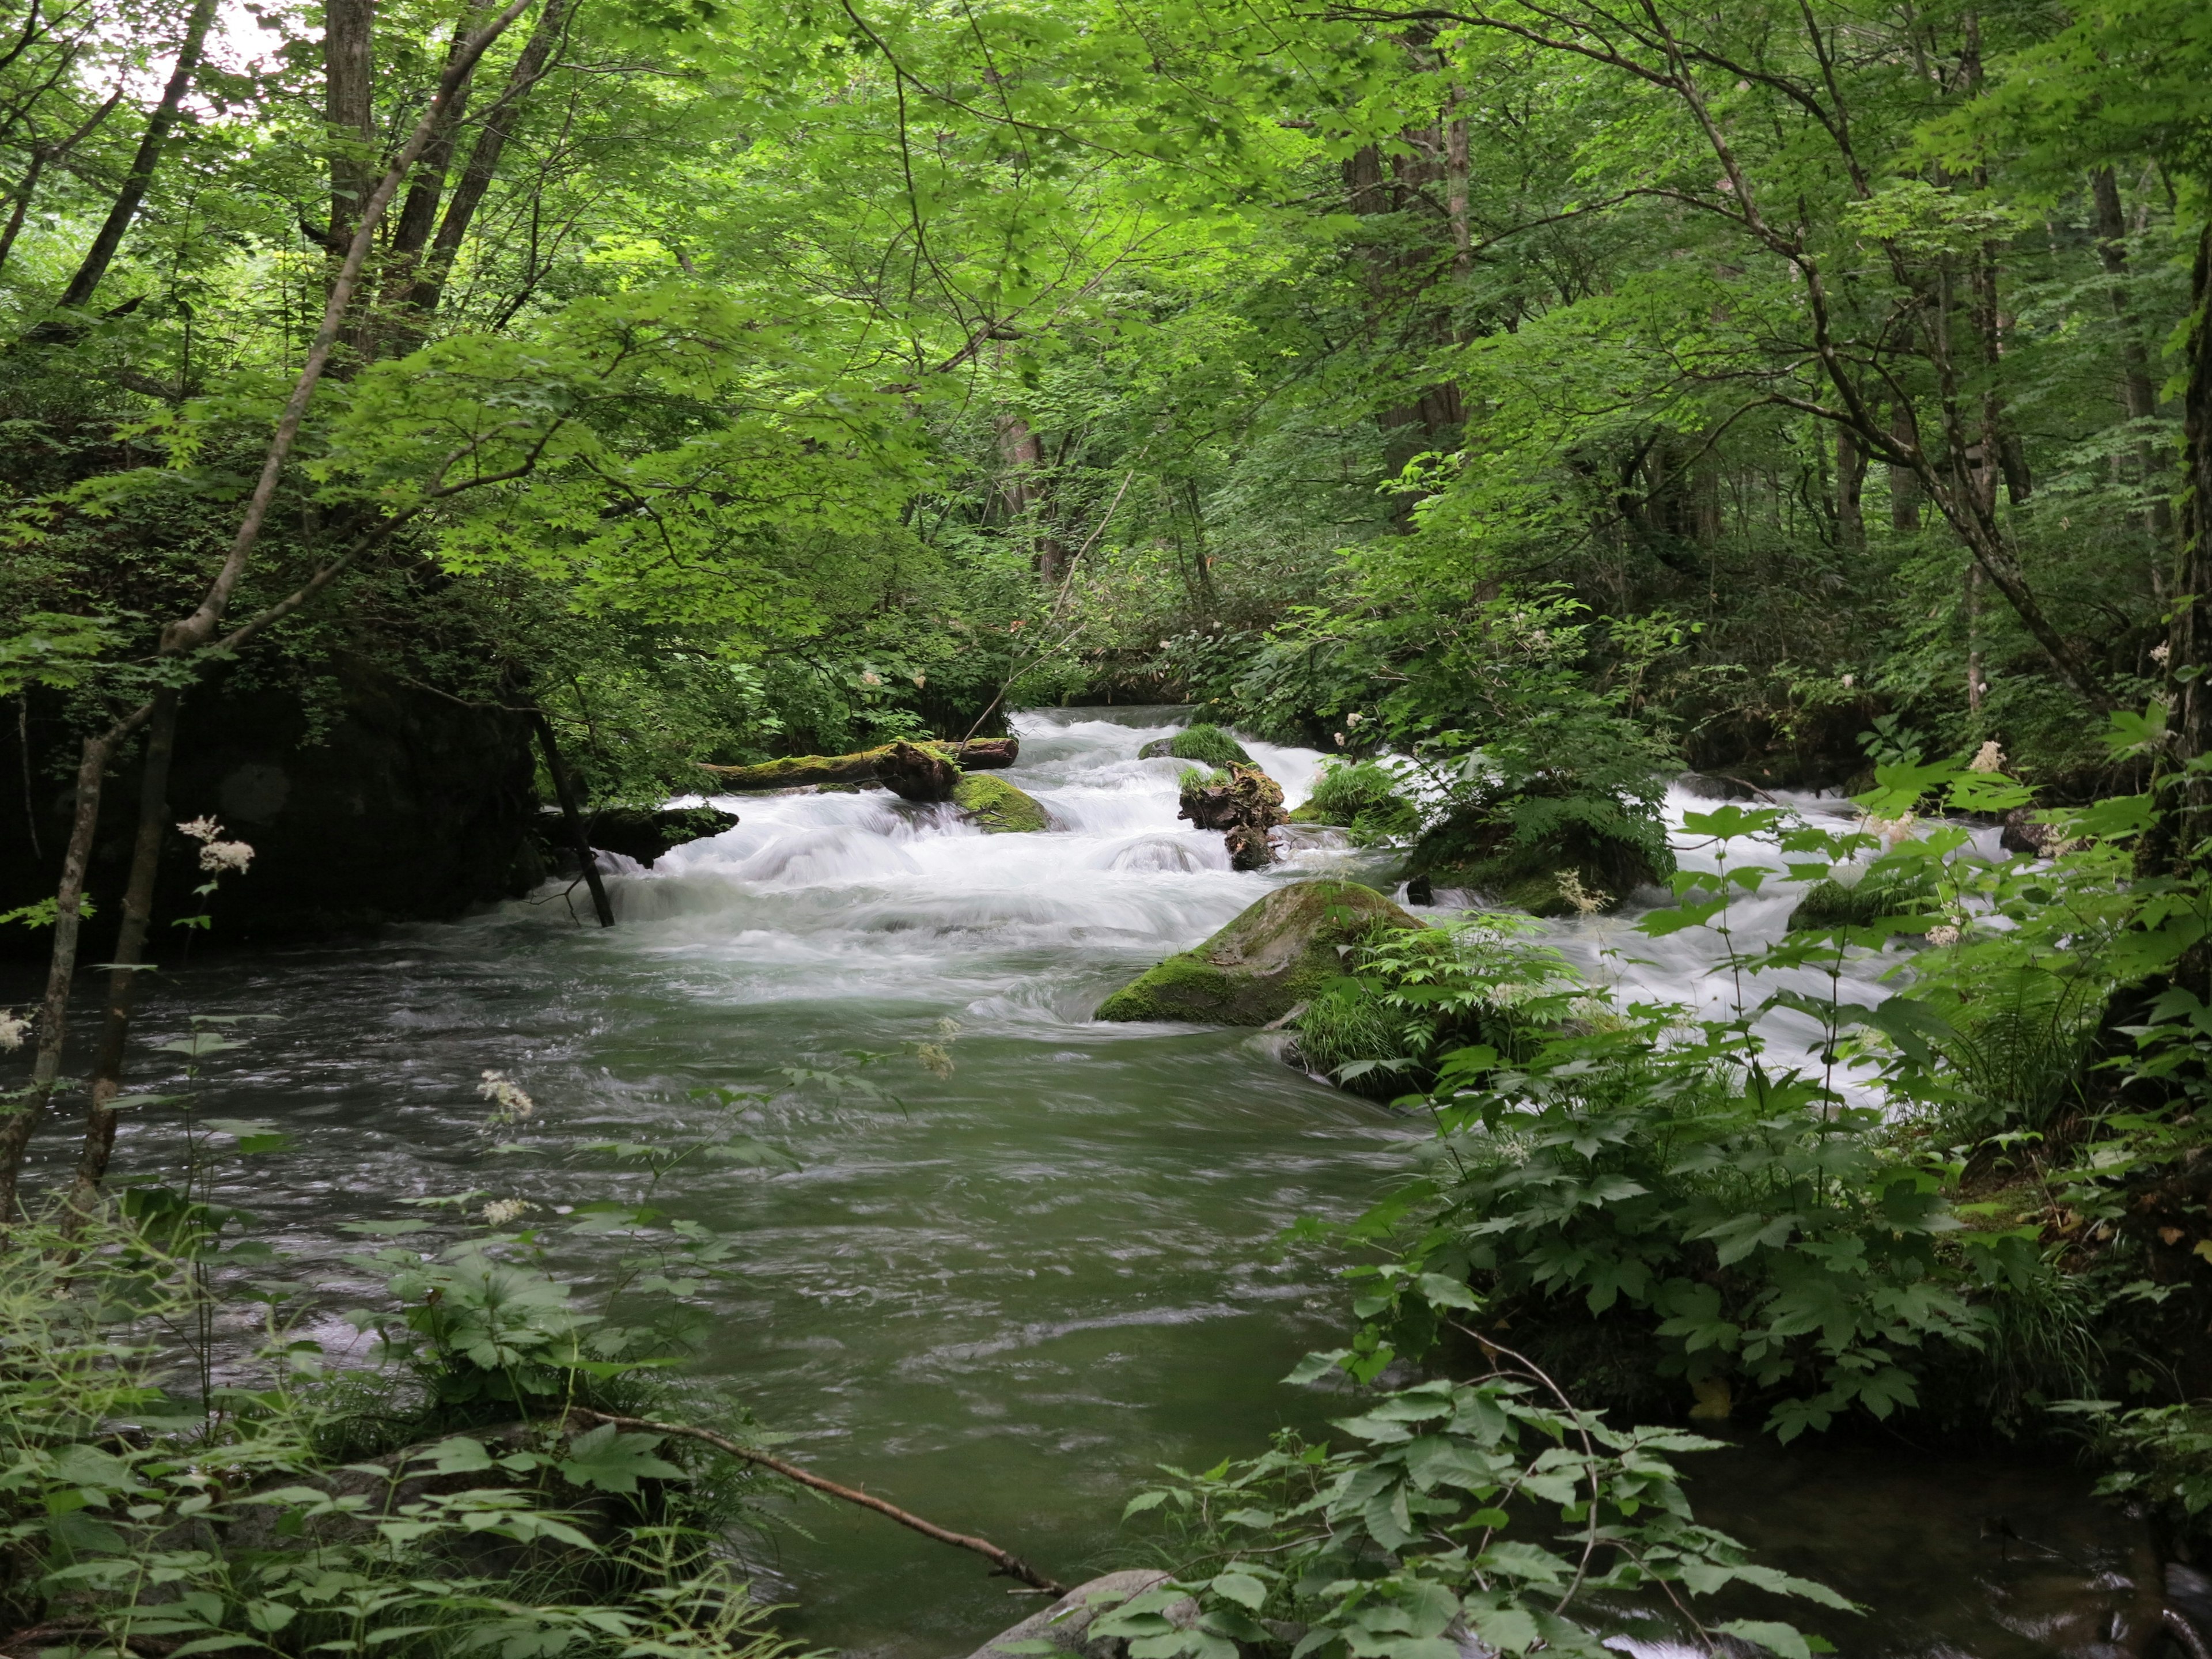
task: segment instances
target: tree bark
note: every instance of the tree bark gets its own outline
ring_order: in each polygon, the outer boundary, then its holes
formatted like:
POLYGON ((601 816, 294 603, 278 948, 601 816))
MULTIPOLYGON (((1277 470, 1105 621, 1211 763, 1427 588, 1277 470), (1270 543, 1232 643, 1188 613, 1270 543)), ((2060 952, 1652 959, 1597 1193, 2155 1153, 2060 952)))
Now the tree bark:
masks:
MULTIPOLYGON (((1887 467, 1890 492, 1891 527, 1894 533, 1903 536, 1917 535, 1920 528, 1922 490, 1918 479, 1910 468, 1892 465, 1887 467)), ((1900 443, 1917 445, 1917 424, 1910 404, 1900 399, 1894 407, 1891 428, 1891 434, 1900 443)))
POLYGON ((563 763, 550 721, 542 711, 532 709, 531 716, 582 873, 592 896, 595 914, 603 928, 615 926, 614 915, 588 837, 569 773, 563 763))
POLYGON ((484 123, 438 226, 428 256, 404 298, 407 307, 425 317, 437 309, 453 262, 496 173, 500 159, 520 120, 525 95, 544 73, 548 62, 574 9, 574 0, 549 0, 508 76, 507 82, 484 123))
MULTIPOLYGON (((2158 402, 2147 349, 2124 280, 2129 272, 2124 214, 2114 173, 2109 167, 2094 172, 2091 179, 2100 259, 2110 281, 2109 300, 2120 334, 2121 404, 2130 422, 2154 419, 2158 402)), ((2158 556, 2162 558, 2174 530, 2172 505, 2164 494, 2152 495, 2146 516, 2147 526, 2162 544, 2158 556)), ((2146 437, 2136 445, 2136 478, 2147 491, 2160 467, 2155 450, 2146 437)))
POLYGON ((106 769, 113 748, 104 736, 83 740, 70 836, 58 888, 54 938, 39 1025, 39 1042, 30 1091, 17 1113, 0 1124, 0 1230, 18 1219, 21 1172, 29 1142, 44 1115, 59 1075, 81 930, 84 881, 96 830, 106 769))
POLYGON ((173 73, 149 123, 115 200, 86 255, 57 303, 63 310, 81 310, 87 305, 109 268, 157 170, 180 105, 196 75, 216 8, 216 0, 198 0, 189 16, 173 73))
POLYGON ((1846 550, 1862 551, 1866 544, 1863 504, 1863 486, 1867 470, 1867 457, 1855 434, 1848 426, 1837 428, 1837 520, 1838 544, 1846 550))
POLYGON ((167 793, 180 699, 176 690, 165 688, 155 695, 143 753, 138 822, 99 1042, 92 1075, 84 1140, 76 1178, 74 1201, 82 1213, 102 1181, 112 1158, 120 1112, 116 1105, 151 916, 163 836, 169 826, 167 793))
MULTIPOLYGON (((2166 690, 2170 710, 2171 762, 2179 766, 2212 753, 2212 222, 2201 230, 2194 263, 2183 410, 2184 455, 2182 544, 2172 590, 2179 600, 2170 625, 2166 690)), ((2212 789, 2200 773, 2185 782, 2178 824, 2171 834, 2173 864, 2192 870, 2202 864, 2197 849, 2212 826, 2212 789)))
POLYGON ((373 52, 374 0, 324 0, 325 119, 331 151, 329 159, 330 205, 326 247, 336 264, 352 239, 365 210, 375 176, 369 156, 374 137, 373 52))

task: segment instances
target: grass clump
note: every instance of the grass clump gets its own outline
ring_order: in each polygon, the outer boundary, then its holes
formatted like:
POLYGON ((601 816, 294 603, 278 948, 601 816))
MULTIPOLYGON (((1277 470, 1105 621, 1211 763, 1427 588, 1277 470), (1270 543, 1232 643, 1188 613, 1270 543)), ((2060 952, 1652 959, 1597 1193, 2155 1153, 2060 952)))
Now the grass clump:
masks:
POLYGON ((1322 772, 1305 802, 1290 814, 1291 823, 1326 824, 1350 830, 1355 843, 1364 846, 1401 841, 1417 834, 1421 825, 1419 810, 1398 789, 1398 780, 1384 767, 1373 761, 1331 763, 1322 772))

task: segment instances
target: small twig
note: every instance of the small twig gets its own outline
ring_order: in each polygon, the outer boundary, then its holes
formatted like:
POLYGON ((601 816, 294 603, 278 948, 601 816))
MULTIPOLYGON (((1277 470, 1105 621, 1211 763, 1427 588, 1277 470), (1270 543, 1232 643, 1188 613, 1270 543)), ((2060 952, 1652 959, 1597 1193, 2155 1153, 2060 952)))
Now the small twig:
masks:
POLYGON ((926 1536, 981 1555, 993 1562, 998 1572, 1055 1596, 1066 1594, 1068 1588, 1043 1575, 1016 1556, 983 1539, 947 1530, 870 1494, 836 1483, 753 1448, 747 1447, 710 1431, 688 1425, 608 1413, 574 1406, 569 1413, 619 1427, 697 1440, 736 1458, 765 1468, 794 1482, 878 1513, 926 1536))

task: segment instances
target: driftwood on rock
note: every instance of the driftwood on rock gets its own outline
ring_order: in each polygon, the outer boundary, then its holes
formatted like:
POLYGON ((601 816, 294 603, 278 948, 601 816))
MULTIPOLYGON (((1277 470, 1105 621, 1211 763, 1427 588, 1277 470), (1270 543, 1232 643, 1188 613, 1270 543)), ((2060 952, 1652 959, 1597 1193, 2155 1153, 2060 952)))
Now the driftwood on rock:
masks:
POLYGON ((926 740, 915 744, 902 742, 841 756, 794 756, 747 767, 699 763, 719 780, 720 790, 731 793, 776 790, 807 786, 868 783, 881 781, 880 768, 896 749, 915 749, 940 757, 961 772, 1012 767, 1018 759, 1018 739, 1008 738, 972 739, 965 743, 926 740))
POLYGON ((876 779, 895 793, 909 802, 937 802, 951 800, 962 776, 961 768, 942 752, 902 741, 893 744, 877 763, 876 779))
POLYGON ((1275 854, 1267 832, 1289 821, 1280 786, 1256 767, 1238 764, 1207 775, 1187 774, 1181 791, 1179 815, 1200 829, 1223 830, 1233 867, 1241 871, 1261 868, 1273 861, 1275 854))

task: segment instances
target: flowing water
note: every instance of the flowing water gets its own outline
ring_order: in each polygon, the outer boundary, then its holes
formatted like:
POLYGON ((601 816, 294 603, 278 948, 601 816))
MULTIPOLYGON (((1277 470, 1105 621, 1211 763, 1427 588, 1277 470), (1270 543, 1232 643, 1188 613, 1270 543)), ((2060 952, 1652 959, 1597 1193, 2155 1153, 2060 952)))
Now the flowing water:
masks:
MULTIPOLYGON (((1341 1340, 1348 1316, 1333 1260, 1277 1242, 1294 1219, 1354 1215, 1404 1170, 1419 1126, 1301 1076, 1266 1032, 1091 1024, 1088 1012, 1114 985, 1221 926, 1273 883, 1360 866, 1332 833, 1305 833, 1289 862, 1263 874, 1231 872, 1219 842, 1176 820, 1176 762, 1135 758, 1139 744, 1173 728, 1172 710, 1053 710, 1021 717, 1022 765, 1005 775, 1048 806, 1054 833, 993 837, 881 793, 744 798, 738 827, 611 881, 619 927, 580 927, 558 894, 369 944, 214 959, 162 978, 148 1035, 176 1036, 189 1013, 273 1016, 207 1067, 215 1110, 281 1124, 295 1148, 238 1175, 228 1190, 298 1270, 343 1292, 375 1288, 343 1264, 343 1224, 406 1215, 403 1202, 475 1191, 560 1207, 640 1192, 643 1177, 597 1144, 673 1142, 709 1126, 699 1088, 761 1091, 744 1125, 798 1160, 788 1173, 691 1164, 664 1181, 656 1200, 735 1245, 735 1273, 713 1293, 697 1365, 803 1461, 1073 1577, 1115 1564, 1121 1504, 1163 1462, 1193 1467, 1257 1450, 1277 1426, 1321 1427, 1331 1402, 1276 1382, 1306 1349, 1341 1340), (538 1103, 521 1133, 489 1135, 476 1082, 487 1068, 510 1073, 538 1103), (787 1079, 792 1065, 861 1076, 884 1094, 787 1079), (925 1064, 926 1043, 948 1051, 949 1076, 925 1064)), ((1876 1618, 1829 1631, 1849 1654, 2107 1653, 2142 1562, 2140 1530, 2091 1503, 2070 1470, 1887 1462, 1860 1451, 1731 1452, 1692 1482, 1702 1516, 1879 1607, 1876 1618)), ((967 1559, 859 1512, 807 1506, 764 1569, 807 1639, 888 1659, 959 1656, 1033 1607, 967 1559)), ((1568 951, 1632 992, 1724 1003, 1735 991, 1698 935, 1654 942, 1600 921, 1557 930, 1568 951)), ((118 1169, 159 1172, 177 1159, 174 1124, 149 1114, 129 1126, 118 1169)), ((1295 803, 1311 782, 1316 754, 1249 744, 1295 803)), ((1783 894, 1741 908, 1739 939, 1781 926, 1783 894)), ((605 1269, 588 1238, 562 1245, 584 1273, 605 1269)), ((341 1346, 352 1333, 334 1319, 317 1334, 341 1346)))

